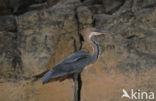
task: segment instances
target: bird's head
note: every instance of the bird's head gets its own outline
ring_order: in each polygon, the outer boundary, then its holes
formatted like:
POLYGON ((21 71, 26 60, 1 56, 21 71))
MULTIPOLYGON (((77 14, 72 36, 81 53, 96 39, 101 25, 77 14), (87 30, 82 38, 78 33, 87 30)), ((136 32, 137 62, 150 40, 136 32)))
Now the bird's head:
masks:
POLYGON ((89 27, 87 28, 86 28, 81 31, 81 35, 83 36, 84 40, 86 40, 86 41, 91 39, 92 36, 95 36, 103 34, 104 35, 108 35, 113 34, 113 33, 99 29, 97 29, 93 27, 89 27))

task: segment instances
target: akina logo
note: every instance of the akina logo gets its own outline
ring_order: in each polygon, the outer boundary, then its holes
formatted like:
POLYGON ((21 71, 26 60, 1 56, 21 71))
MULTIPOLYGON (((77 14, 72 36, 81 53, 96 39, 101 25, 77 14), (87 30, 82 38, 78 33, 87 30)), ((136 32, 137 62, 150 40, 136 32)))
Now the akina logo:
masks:
POLYGON ((124 89, 122 89, 123 94, 122 94, 121 98, 135 99, 137 99, 142 100, 140 99, 144 100, 142 99, 153 100, 154 98, 154 92, 150 92, 149 90, 149 92, 141 91, 140 89, 136 90, 132 89, 128 92, 124 89))

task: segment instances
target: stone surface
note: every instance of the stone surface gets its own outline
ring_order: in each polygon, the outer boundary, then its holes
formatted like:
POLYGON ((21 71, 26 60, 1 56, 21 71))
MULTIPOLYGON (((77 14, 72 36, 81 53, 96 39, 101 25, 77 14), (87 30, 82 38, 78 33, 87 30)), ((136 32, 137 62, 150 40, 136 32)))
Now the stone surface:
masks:
MULTIPOLYGON (((8 57, 10 62, 6 62, 6 64, 4 60, 4 64, 11 65, 9 68, 11 68, 14 63, 14 58, 19 58, 15 55, 17 54, 21 60, 17 59, 16 60, 16 61, 21 63, 15 63, 15 65, 20 65, 20 68, 24 69, 23 70, 23 76, 27 78, 40 74, 48 68, 50 69, 51 68, 58 63, 61 59, 66 57, 70 54, 74 52, 75 48, 79 49, 80 45, 78 34, 77 23, 75 16, 74 7, 69 5, 70 6, 60 6, 45 10, 38 12, 40 11, 34 11, 26 13, 17 17, 16 20, 16 24, 13 25, 17 28, 17 32, 1 32, 1 41, 2 46, 1 48, 2 54, 1 52, 2 57, 4 52, 10 51, 10 53, 8 57), (75 47, 74 44, 76 41, 76 45, 75 47), (9 58, 12 57, 11 59, 9 58)), ((9 74, 3 73, 5 77, 9 74)), ((11 28, 7 27, 6 28, 10 31, 11 28)), ((4 67, 5 69, 5 65, 2 64, 2 68, 4 67)), ((8 27, 9 25, 12 27, 12 25, 8 23, 8 27)), ((5 29, 5 25, 3 29, 1 30, 5 30, 5 29)), ((14 66, 14 68, 19 68, 15 66, 14 66)), ((7 26, 7 21, 6 24, 7 26)))
MULTIPOLYGON (((82 80, 81 101, 129 101, 125 98, 121 100, 122 90, 123 88, 129 91, 131 89, 156 92, 156 51, 156 13, 155 2, 151 0, 148 1, 144 0, 123 0, 118 0, 110 5, 106 5, 111 1, 103 0, 97 0, 96 2, 92 0, 58 0, 57 3, 51 1, 52 4, 42 10, 33 10, 17 16, 11 16, 9 15, 0 17, 0 19, 5 19, 0 21, 0 92, 0 101, 52 101, 73 101, 73 80, 69 79, 62 82, 53 82, 43 85, 41 82, 41 77, 46 70, 52 68, 60 61, 75 51, 80 49, 88 52, 92 55, 92 48, 85 42, 82 39, 79 35, 82 29, 88 26, 92 26, 114 33, 107 36, 103 35, 92 37, 99 43, 100 49, 100 55, 96 63, 87 67, 81 74, 82 80), (102 8, 106 7, 106 9, 102 8)), ((34 2, 42 2, 45 0, 38 0, 34 2)))
POLYGON ((36 4, 45 2, 48 0, 0 0, 1 4, 0 5, 0 11, 1 9, 0 14, 1 15, 16 14, 20 14, 26 12, 29 6, 33 4, 36 4))
POLYGON ((0 16, 0 24, 1 28, 0 26, 0 31, 16 31, 16 29, 17 29, 15 16, 0 16))
POLYGON ((58 3, 60 1, 58 0, 47 0, 47 4, 50 6, 52 6, 58 3))
POLYGON ((135 10, 139 10, 143 8, 149 8, 156 7, 156 1, 154 0, 132 0, 134 1, 133 4, 132 10, 135 11, 135 10))
POLYGON ((77 17, 79 25, 79 30, 80 30, 86 27, 91 26, 92 26, 93 21, 92 16, 93 15, 91 11, 91 10, 84 6, 80 6, 79 8, 78 6, 76 13, 77 11, 77 17))
POLYGON ((96 13, 104 13, 111 14, 115 12, 124 4, 125 0, 84 0, 84 3, 86 6, 87 4, 89 8, 92 9, 93 12, 96 13))
POLYGON ((58 63, 62 58, 66 57, 73 52, 74 52, 74 48, 73 44, 75 39, 77 43, 77 49, 79 46, 79 40, 77 30, 78 32, 77 25, 77 21, 76 23, 74 8, 71 6, 58 6, 60 7, 55 7, 50 9, 39 12, 36 11, 24 14, 24 15, 18 17, 17 21, 18 23, 18 30, 21 36, 20 37, 21 44, 19 48, 21 50, 22 54, 23 65, 27 72, 27 73, 31 74, 36 75, 37 71, 40 73, 44 70, 45 70, 45 65, 49 64, 48 68, 52 67, 58 63))
POLYGON ((16 39, 17 39, 17 33, 10 32, 6 32, 2 31, 0 33, 0 57, 1 55, 0 62, 0 75, 1 75, 0 79, 3 79, 1 80, 6 79, 4 80, 16 79, 17 77, 18 75, 18 77, 21 76, 19 72, 19 70, 22 70, 22 66, 21 53, 18 49, 18 47, 17 49, 18 43, 16 39))

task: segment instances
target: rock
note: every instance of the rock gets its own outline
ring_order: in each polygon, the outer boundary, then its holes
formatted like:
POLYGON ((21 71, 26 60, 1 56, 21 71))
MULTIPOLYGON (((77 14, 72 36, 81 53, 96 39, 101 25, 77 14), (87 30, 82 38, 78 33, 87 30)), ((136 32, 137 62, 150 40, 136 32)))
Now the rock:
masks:
POLYGON ((32 4, 32 5, 28 7, 28 11, 36 10, 40 10, 48 8, 48 7, 47 3, 41 3, 37 4, 32 4))
POLYGON ((89 5, 87 6, 95 13, 99 13, 97 14, 101 13, 104 13, 111 14, 118 10, 122 5, 123 4, 125 0, 84 0, 83 4, 84 2, 85 5, 89 5))
POLYGON ((149 8, 147 7, 153 8, 151 7, 156 7, 156 1, 152 0, 148 0, 147 2, 147 0, 143 0, 143 4, 142 2, 143 5, 141 5, 145 8, 149 8))
POLYGON ((113 19, 117 17, 113 15, 103 14, 96 14, 93 16, 94 22, 95 20, 94 24, 96 27, 100 27, 104 28, 108 26, 108 24, 113 23, 111 22, 115 20, 113 19), (103 26, 101 26, 102 23, 103 26))
POLYGON ((82 5, 80 1, 81 0, 59 0, 59 2, 55 5, 54 6, 69 5, 73 5, 71 6, 77 7, 81 5, 82 5))
POLYGON ((115 15, 118 14, 116 15, 123 13, 124 12, 131 11, 132 6, 133 4, 133 0, 126 0, 122 5, 121 7, 120 5, 120 7, 117 11, 112 14, 115 15))
POLYGON ((8 100, 15 101, 27 101, 25 100, 30 101, 32 101, 33 97, 33 92, 32 94, 33 90, 32 85, 30 81, 21 80, 21 82, 20 80, 17 84, 16 82, 12 83, 7 82, 3 83, 0 84, 0 90, 3 90, 3 92, 0 92, 0 99, 6 101, 10 101, 8 100), (11 96, 6 96, 6 94, 7 93, 11 96))
POLYGON ((43 86, 40 81, 37 81, 33 83, 29 80, 20 80, 22 81, 12 83, 8 82, 2 83, 0 85, 0 90, 3 90, 3 92, 0 92, 0 99, 6 101, 10 101, 8 100, 15 101, 32 101, 32 99, 36 101, 42 101, 44 100, 49 101, 49 99, 60 101, 67 99, 69 101, 73 101, 73 98, 71 97, 73 89, 72 88, 72 80, 67 80, 62 83, 56 82, 52 84, 47 84, 43 86), (6 94, 7 93, 11 96, 6 96, 6 94), (48 89, 52 89, 54 91, 52 91, 48 89), (62 96, 60 97, 58 99, 58 96, 62 96), (65 92, 68 91, 69 93, 65 92), (58 89, 59 88, 61 89, 58 89), (17 95, 19 96, 16 96, 17 95))
POLYGON ((80 29, 81 29, 87 26, 91 26, 93 22, 92 16, 92 12, 86 7, 85 6, 81 6, 77 8, 77 18, 79 23, 80 29))
MULTIPOLYGON (((5 12, 9 14, 11 13, 15 13, 18 12, 19 7, 22 5, 23 7, 22 2, 23 4, 23 0, 22 1, 18 0, 4 0, 6 1, 2 0, 1 1, 2 3, 0 5, 1 10, 3 11, 8 10, 8 11, 9 12, 5 12), (9 11, 10 10, 10 12, 9 11)), ((27 1, 28 3, 28 0, 27 1)), ((2 14, 3 14, 3 13, 2 12, 2 14)))
MULTIPOLYGON (((127 71, 126 67, 128 67, 129 69, 137 69, 145 70, 150 68, 154 68, 155 61, 152 60, 156 57, 155 56, 154 54, 156 54, 154 50, 156 49, 155 44, 156 39, 152 39, 156 37, 154 33, 155 33, 155 30, 153 29, 155 26, 155 19, 152 18, 154 18, 156 13, 155 10, 156 9, 150 9, 148 10, 143 12, 139 12, 135 14, 131 13, 124 13, 119 16, 111 15, 105 15, 103 14, 95 15, 95 25, 98 27, 100 27, 106 30, 110 30, 115 33, 116 33, 116 36, 112 37, 109 41, 110 47, 114 47, 113 52, 117 49, 117 46, 119 51, 116 53, 111 53, 116 55, 118 55, 112 58, 118 57, 122 58, 122 56, 117 56, 120 55, 117 53, 121 53, 121 55, 125 54, 123 57, 123 58, 124 60, 121 60, 123 62, 124 66, 121 66, 121 62, 115 63, 117 67, 113 67, 115 68, 120 67, 120 69, 119 71, 126 69, 125 71, 127 71), (149 18, 150 15, 150 20, 149 25, 147 19, 149 18), (131 17, 130 18, 126 17, 128 16, 131 15, 131 17), (129 66, 134 68, 130 68, 129 67, 128 64, 132 66, 129 66), (149 64, 152 63, 153 65, 149 64), (126 62, 127 61, 123 61, 126 60, 128 61, 126 62), (131 62, 131 63, 128 62, 132 61, 131 62), (117 65, 118 63, 120 64, 118 65, 117 65), (149 40, 150 38, 150 42, 149 40), (111 41, 111 45, 110 43, 111 41), (118 42, 118 46, 117 44, 118 42)), ((100 43, 108 43, 107 41, 109 38, 107 40, 104 38, 102 38, 100 43), (103 41, 106 40, 106 42, 103 41)), ((107 49, 107 44, 106 46, 102 46, 102 49, 107 53, 105 49, 107 49)), ((103 62, 106 63, 108 62, 103 62)))
POLYGON ((139 10, 143 8, 149 8, 156 7, 156 1, 152 0, 134 0, 132 10, 134 11, 139 10))
POLYGON ((124 2, 126 0, 102 0, 104 8, 105 8, 105 12, 110 13, 111 13, 119 9, 124 2))
POLYGON ((16 31, 17 30, 16 25, 16 23, 15 16, 1 16, 0 19, 0 24, 1 28, 0 26, 0 31, 16 31))
MULTIPOLYGON (((155 24, 152 22, 155 22, 155 13, 156 15, 155 9, 150 9, 138 12, 129 18, 129 12, 118 15, 114 15, 98 14, 94 16, 95 20, 95 26, 103 29, 108 30, 114 33, 114 35, 107 35, 109 36, 102 35, 92 38, 99 43, 100 49, 100 54, 99 58, 96 63, 92 65, 87 67, 87 69, 82 72, 82 82, 83 84, 81 92, 81 100, 98 101, 103 101, 104 98, 107 101, 115 100, 116 101, 125 101, 121 98, 122 88, 131 89, 136 89, 141 88, 146 91, 155 88, 155 75, 156 67, 155 69, 156 61, 156 54, 155 50, 156 48, 156 44, 155 46, 156 41, 155 28, 155 24), (150 83, 151 84, 147 84, 147 82, 150 83)), ((83 48, 88 48, 84 44, 83 48)), ((90 51, 90 48, 86 50, 90 51)))
POLYGON ((47 0, 47 4, 50 6, 52 6, 58 3, 60 0, 47 0))
POLYGON ((26 12, 27 11, 29 6, 33 4, 36 4, 45 2, 48 0, 7 0, 3 1, 5 0, 0 0, 1 1, 0 8, 1 11, 0 14, 1 15, 16 14, 14 15, 19 14, 26 12))
POLYGON ((18 43, 16 39, 17 39, 17 33, 9 32, 5 32, 1 31, 0 34, 0 57, 1 55, 0 64, 0 73, 1 77, 0 79, 5 78, 6 80, 15 79, 16 79, 16 78, 21 76, 19 72, 23 71, 22 70, 22 66, 21 53, 18 49, 18 43), (18 75, 16 74, 17 72, 18 74, 18 75))
MULTIPOLYGON (((122 73, 118 73, 114 71, 109 72, 102 71, 99 67, 100 67, 104 64, 100 63, 96 63, 96 65, 91 66, 89 70, 89 67, 88 70, 83 73, 83 79, 82 77, 83 83, 83 84, 81 92, 81 98, 82 100, 91 101, 103 101, 104 98, 107 101, 113 101, 111 100, 120 101, 125 101, 126 99, 127 98, 123 99, 121 97, 122 93, 122 89, 126 88, 126 91, 130 91, 131 89, 135 89, 136 91, 139 87, 139 89, 144 89, 141 91, 146 91, 150 90, 154 88, 156 83, 155 82, 155 69, 147 72, 146 73, 142 73, 136 76, 137 75, 133 72, 128 72, 124 74, 122 73), (93 72, 90 71, 94 69, 94 70, 95 71, 93 72), (98 67, 100 69, 97 69, 97 67, 98 67), (94 73, 95 72, 96 71, 96 73, 94 73)), ((152 90, 152 92, 155 92, 155 90, 152 90)), ((113 62, 112 63, 113 65, 113 62)))
MULTIPOLYGON (((8 24, 7 20, 1 23, 0 38, 0 92, 0 100, 5 101, 44 101, 44 100, 48 101, 52 100, 57 101, 73 101, 73 80, 71 79, 61 82, 55 81, 42 86, 41 78, 46 70, 53 68, 57 63, 77 50, 84 50, 92 54, 92 48, 78 35, 81 31, 81 29, 89 26, 93 26, 115 34, 113 34, 96 36, 92 38, 99 43, 100 49, 100 54, 98 60, 93 64, 86 67, 81 74, 82 83, 81 96, 81 101, 123 101, 127 99, 121 99, 122 89, 126 89, 129 93, 130 89, 156 92, 155 86, 156 84, 156 67, 156 33, 156 18, 156 10, 153 4, 149 4, 153 1, 143 1, 138 2, 138 0, 133 2, 130 0, 121 0, 117 1, 107 8, 107 12, 104 8, 102 0, 92 1, 94 0, 81 0, 81 2, 76 0, 61 0, 48 8, 41 10, 35 10, 16 16, 15 30, 13 30, 14 17, 3 17, 6 19, 11 19, 8 24), (137 2, 140 5, 135 5, 136 9, 134 9, 133 3, 137 2), (112 9, 111 7, 115 7, 115 10, 112 9)), ((111 2, 107 0, 103 2, 111 2)), ((42 0, 37 1, 42 3, 42 0)))
POLYGON ((77 32, 78 31, 77 26, 74 9, 72 6, 62 6, 58 7, 55 7, 50 9, 44 10, 40 12, 36 11, 30 12, 18 17, 17 20, 18 30, 20 34, 20 46, 19 48, 22 54, 21 56, 23 63, 23 68, 27 76, 32 76, 37 75, 44 71, 45 71, 46 64, 47 65, 49 69, 56 65, 61 60, 66 57, 74 51, 74 45, 73 47, 74 42, 73 38, 74 39, 76 40, 77 48, 79 47, 79 38, 77 32))

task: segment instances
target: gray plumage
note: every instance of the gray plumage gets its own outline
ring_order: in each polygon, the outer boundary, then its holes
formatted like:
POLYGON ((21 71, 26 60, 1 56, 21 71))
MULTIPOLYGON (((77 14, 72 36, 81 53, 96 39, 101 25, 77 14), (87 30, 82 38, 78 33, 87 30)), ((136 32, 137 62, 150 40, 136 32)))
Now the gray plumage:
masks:
POLYGON ((51 80, 57 79, 58 78, 62 78, 63 76, 63 80, 65 77, 65 79, 69 77, 68 76, 72 77, 74 80, 74 101, 77 101, 78 99, 76 89, 77 91, 77 84, 78 76, 86 66, 93 63, 97 60, 99 53, 99 47, 97 43, 95 42, 97 41, 91 40, 92 36, 97 35, 105 34, 102 31, 102 33, 98 31, 94 28, 86 28, 86 29, 81 32, 83 33, 81 33, 85 41, 89 43, 92 47, 94 51, 95 52, 91 55, 90 56, 87 52, 83 51, 79 51, 72 54, 60 62, 48 72, 43 76, 42 81, 43 84, 49 82, 51 80))
POLYGON ((97 51, 96 49, 94 53, 92 56, 87 53, 88 52, 83 51, 79 51, 74 53, 66 58, 60 62, 52 69, 43 76, 42 81, 44 83, 48 82, 49 80, 54 79, 65 76, 72 75, 76 73, 79 74, 84 68, 86 66, 90 64, 95 62, 98 57, 99 49, 98 50, 98 46, 96 43, 97 47, 97 51))

